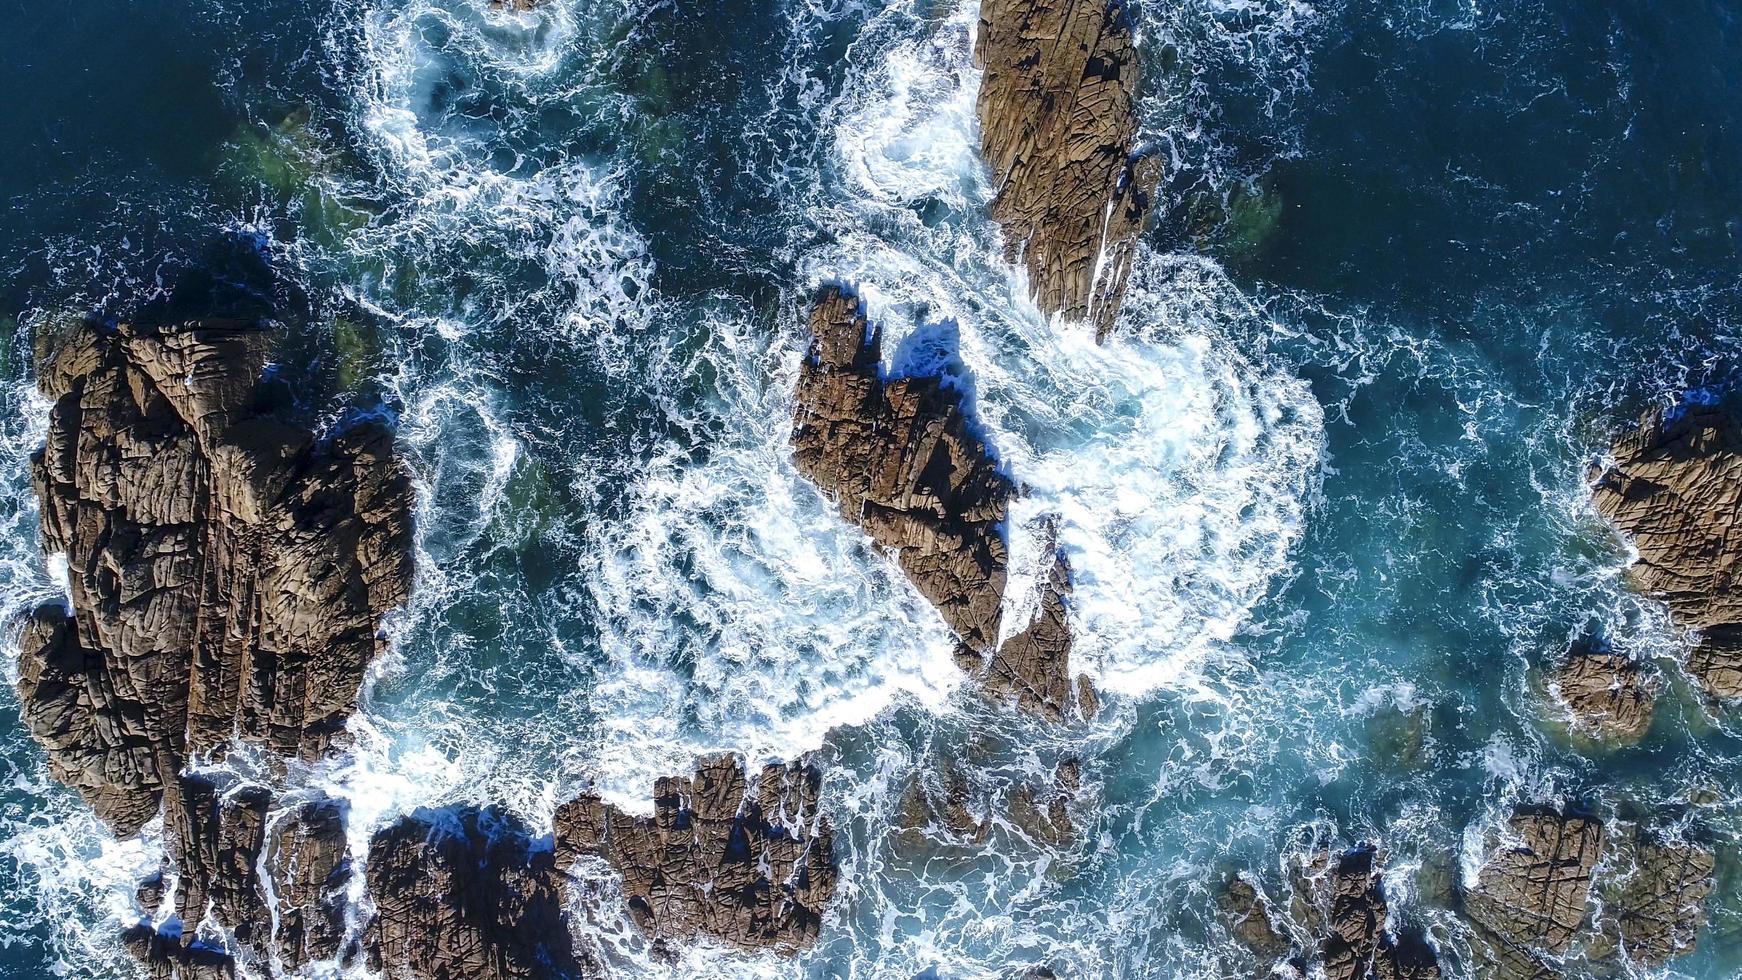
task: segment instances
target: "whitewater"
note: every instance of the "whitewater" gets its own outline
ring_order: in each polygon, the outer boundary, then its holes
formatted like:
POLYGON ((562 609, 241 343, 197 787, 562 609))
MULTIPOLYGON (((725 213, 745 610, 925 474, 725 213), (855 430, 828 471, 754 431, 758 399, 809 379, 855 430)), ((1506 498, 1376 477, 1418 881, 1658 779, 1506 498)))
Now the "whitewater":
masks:
MULTIPOLYGON (((817 946, 793 960, 700 946, 665 957, 629 924, 609 868, 570 882, 577 940, 619 975, 657 977, 1007 978, 1040 964, 1065 977, 1217 977, 1229 939, 1212 913, 1214 877, 1234 866, 1273 868, 1327 836, 1384 841, 1388 896, 1458 944, 1465 926, 1422 894, 1425 881, 1473 878, 1483 837, 1516 802, 1622 785, 1666 796, 1694 783, 1742 800, 1733 721, 1686 708, 1650 747, 1603 768, 1542 731, 1530 664, 1595 622, 1666 658, 1684 641, 1660 607, 1626 590, 1627 549, 1591 510, 1583 476, 1619 395, 1660 401, 1730 354, 1728 299, 1700 281, 1653 284, 1666 307, 1709 310, 1716 326, 1671 363, 1654 340, 1598 334, 1580 301, 1497 298, 1459 325, 1380 294, 1344 297, 1324 278, 1253 275, 1250 253, 1156 235, 1144 239, 1116 334, 1106 342, 1037 310, 986 209, 994 191, 978 151, 973 0, 793 0, 711 18, 665 0, 551 0, 524 14, 469 0, 383 0, 302 9, 257 36, 282 68, 226 59, 223 90, 313 188, 287 197, 228 150, 234 193, 165 191, 192 216, 270 240, 274 267, 311 297, 313 332, 368 321, 358 384, 390 410, 417 484, 414 598, 387 623, 392 652, 370 669, 345 756, 293 769, 275 809, 320 791, 347 802, 350 847, 364 864, 372 834, 419 807, 497 803, 547 835, 556 805, 585 787, 644 813, 653 781, 720 750, 760 763, 808 755, 820 765, 842 882, 817 946), (951 661, 951 633, 896 567, 794 469, 787 440, 811 294, 821 282, 852 284, 883 331, 893 373, 952 373, 1001 468, 1025 489, 1012 503, 1006 633, 1029 621, 1050 528, 1074 570, 1074 662, 1104 695, 1093 721, 1058 728, 987 704, 951 661), (1072 758, 1083 765, 1073 839, 1047 842, 1007 817, 1010 799, 1072 758), (992 827, 985 844, 914 826, 903 805, 914 784, 965 795, 992 827), (282 126, 289 103, 313 105, 306 129, 282 126)), ((1497 29, 1474 8, 1206 0, 1138 9, 1144 138, 1164 155, 1164 194, 1221 207, 1275 193, 1271 176, 1312 157, 1320 54, 1368 19, 1411 41, 1497 29)), ((162 827, 118 841, 50 775, 40 752, 16 724, 5 734, 0 836, 0 943, 23 976, 130 977, 138 971, 115 937, 138 916, 132 890, 162 859, 162 827)), ((49 411, 9 333, 0 411, 0 618, 10 620, 66 587, 38 551, 28 458, 43 442, 49 411)), ((44 270, 24 330, 131 278, 146 293, 154 248, 129 239, 99 248, 56 239, 15 268, 44 270)), ((1662 976, 1735 976, 1742 954, 1716 941, 1662 976)), ((1713 918, 1731 936, 1742 916, 1734 894, 1713 918)), ((213 0, 200 13, 222 25, 249 17, 213 0)), ((15 717, 16 652, 8 653, 6 710, 15 717)), ((138 236, 123 213, 104 232, 138 236)))

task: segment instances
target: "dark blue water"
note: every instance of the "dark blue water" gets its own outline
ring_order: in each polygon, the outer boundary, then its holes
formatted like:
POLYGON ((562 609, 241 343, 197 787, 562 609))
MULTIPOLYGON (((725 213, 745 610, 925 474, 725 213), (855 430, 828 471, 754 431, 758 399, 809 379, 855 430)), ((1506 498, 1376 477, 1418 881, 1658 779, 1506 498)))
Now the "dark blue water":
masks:
MULTIPOLYGON (((1174 163, 1117 341, 1105 350, 1040 320, 1002 265, 972 126, 971 3, 561 3, 522 18, 462 0, 347 5, 223 3, 11 7, 1 37, 0 365, 6 372, 0 582, 10 614, 58 588, 37 553, 25 464, 47 409, 28 392, 30 336, 48 317, 167 303, 175 282, 241 281, 230 300, 270 302, 284 323, 283 369, 317 422, 359 402, 394 410, 421 485, 419 597, 394 626, 398 652, 367 683, 355 757, 310 775, 351 800, 355 838, 422 804, 498 801, 539 826, 583 778, 629 800, 709 748, 769 757, 820 751, 849 883, 817 949, 792 966, 703 951, 656 964, 607 895, 579 914, 605 957, 627 974, 993 977, 1045 962, 1064 976, 1216 976, 1230 951, 1208 898, 1220 871, 1243 866, 1273 881, 1312 830, 1384 843, 1397 916, 1430 932, 1452 977, 1472 975, 1450 890, 1486 830, 1515 802, 1576 801, 1616 820, 1680 821, 1716 845, 1720 861, 1712 924, 1672 975, 1716 979, 1742 972, 1742 738, 1673 682, 1641 744, 1603 752, 1564 736, 1541 678, 1572 639, 1597 632, 1672 666, 1681 641, 1659 608, 1624 589, 1625 547, 1588 507, 1584 469, 1633 417, 1736 369, 1742 203, 1742 36, 1734 3, 1190 3, 1136 7, 1145 64, 1144 128, 1174 163), (783 454, 808 290, 835 276, 858 282, 892 339, 953 321, 992 442, 1034 493, 1017 507, 1012 545, 1021 568, 1053 516, 1077 569, 1082 661, 1108 691, 1109 710, 1089 730, 1057 732, 980 706, 955 676, 943 627, 900 577, 808 489, 783 454), (1008 820, 983 844, 903 830, 902 797, 912 779, 959 780, 992 812, 1067 756, 1084 761, 1075 839, 1054 843, 1008 820), (269 273, 232 266, 263 241, 269 273)), ((113 938, 157 842, 114 842, 48 777, 8 695, 0 708, 0 975, 131 977, 113 938)))

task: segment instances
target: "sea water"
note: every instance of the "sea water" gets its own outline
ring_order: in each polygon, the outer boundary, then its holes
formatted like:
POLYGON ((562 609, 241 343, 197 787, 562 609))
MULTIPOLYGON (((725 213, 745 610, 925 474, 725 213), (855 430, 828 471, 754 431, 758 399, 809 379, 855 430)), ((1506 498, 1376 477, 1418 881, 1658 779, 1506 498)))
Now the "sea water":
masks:
MULTIPOLYGON (((1586 471, 1632 418, 1735 369, 1742 223, 1742 12, 1733 3, 1222 2, 1137 4, 1143 131, 1168 168, 1116 336, 1105 345, 1036 311, 985 210, 993 188, 977 153, 974 0, 551 0, 525 14, 475 0, 177 2, 17 7, 3 36, 0 179, 0 613, 12 617, 65 588, 38 548, 27 467, 49 410, 31 386, 31 338, 54 318, 160 300, 231 241, 262 252, 307 416, 329 425, 347 405, 377 406, 394 418, 417 481, 417 589, 365 683, 350 755, 290 774, 295 790, 343 796, 361 861, 372 832, 420 806, 496 801, 538 829, 583 786, 645 811, 653 780, 723 749, 760 761, 815 754, 843 881, 816 948, 791 961, 696 949, 666 962, 625 921, 610 877, 574 883, 575 930, 621 975, 1002 978, 1042 964, 1067 977, 1219 977, 1231 943, 1211 910, 1218 876, 1240 867, 1271 878, 1318 835, 1383 844, 1394 916, 1434 931, 1448 976, 1471 976, 1468 947, 1445 896, 1514 802, 1551 800, 1679 814, 1696 793, 1721 860, 1711 928, 1668 975, 1717 979, 1742 971, 1738 730, 1673 683, 1645 740, 1619 752, 1574 745, 1544 698, 1543 667, 1591 632, 1669 664, 1685 641, 1659 607, 1625 589, 1626 545, 1590 509, 1586 471), (1049 527, 1073 563, 1074 662, 1105 694, 1093 723, 1060 729, 983 704, 950 661, 950 634, 902 575, 796 473, 786 443, 809 294, 824 280, 855 284, 883 329, 893 372, 948 369, 1004 469, 1027 488, 1012 506, 1010 631, 1026 621, 1049 527), (1049 843, 1009 816, 1008 799, 1070 757, 1084 769, 1071 840, 1049 843), (982 844, 911 828, 901 805, 913 780, 959 780, 990 829, 982 844)), ((49 776, 8 685, 0 698, 0 975, 134 977, 117 934, 139 915, 131 890, 161 859, 161 829, 118 842, 49 776)))

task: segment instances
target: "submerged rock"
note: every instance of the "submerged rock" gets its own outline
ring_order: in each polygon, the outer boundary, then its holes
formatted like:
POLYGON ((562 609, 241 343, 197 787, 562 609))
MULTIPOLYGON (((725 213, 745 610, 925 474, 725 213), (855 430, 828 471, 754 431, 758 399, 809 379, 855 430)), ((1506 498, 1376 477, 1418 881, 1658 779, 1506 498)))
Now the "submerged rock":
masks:
POLYGON ((1603 826, 1598 820, 1572 811, 1541 808, 1520 808, 1510 818, 1508 833, 1490 832, 1487 842, 1487 856, 1481 867, 1475 887, 1464 895, 1465 912, 1485 942, 1498 975, 1509 977, 1536 977, 1546 973, 1545 958, 1555 960, 1565 957, 1586 920, 1593 870, 1603 847, 1603 826))
POLYGON ((811 765, 767 764, 755 778, 746 774, 741 759, 728 753, 703 760, 693 777, 665 777, 656 782, 652 817, 629 815, 588 792, 559 808, 555 818, 556 847, 563 868, 586 856, 602 858, 623 876, 623 891, 631 917, 641 931, 658 942, 686 942, 702 936, 747 950, 769 949, 788 955, 813 944, 836 885, 832 828, 819 809, 820 775, 811 765))
MULTIPOLYGON (((159 326, 86 322, 47 343, 38 385, 54 402, 46 445, 32 462, 44 550, 67 559, 71 608, 54 603, 34 610, 22 629, 19 690, 25 724, 48 752, 50 767, 121 836, 134 834, 163 808, 169 856, 181 878, 176 900, 182 922, 198 923, 206 911, 239 944, 271 938, 255 870, 268 838, 268 791, 183 773, 192 755, 221 756, 234 738, 282 755, 316 758, 335 745, 355 705, 363 671, 382 648, 380 617, 406 600, 411 581, 411 483, 386 427, 366 420, 323 440, 274 418, 256 398, 271 339, 256 320, 211 319, 159 326)), ((324 852, 315 860, 279 865, 288 877, 276 884, 314 902, 343 858, 342 834, 321 830, 324 852)), ((169 950, 176 937, 154 933, 132 943, 166 970, 205 969, 213 950, 169 950)), ((335 940, 311 921, 279 955, 288 962, 328 953, 335 940)))
POLYGON ((1742 590, 1734 586, 1742 577, 1742 513, 1742 427, 1733 398, 1722 404, 1688 404, 1647 414, 1636 431, 1618 440, 1613 447, 1614 466, 1594 474, 1593 501, 1598 510, 1631 538, 1638 552, 1638 561, 1628 572, 1637 589, 1666 601, 1679 625, 1700 630, 1703 636, 1687 658, 1687 669, 1711 697, 1723 701, 1742 701, 1742 590))
POLYGON ((886 378, 881 366, 881 334, 867 318, 857 296, 830 286, 815 299, 810 316, 812 339, 796 388, 792 443, 796 467, 835 502, 842 517, 864 530, 880 547, 895 550, 897 562, 912 583, 939 611, 961 642, 956 662, 982 679, 988 689, 1047 719, 1060 720, 1070 712, 1093 714, 1094 694, 1084 680, 1073 681, 1069 668, 1071 637, 1068 622, 1069 567, 1059 555, 1042 578, 1038 615, 1028 628, 998 645, 1009 566, 1005 523, 1015 487, 965 413, 962 393, 942 376, 886 378))
POLYGON ((1102 338, 1110 331, 1125 293, 1139 236, 1149 213, 1161 172, 1160 158, 1137 150, 1135 100, 1139 74, 1131 20, 1124 3, 1119 0, 986 0, 981 4, 974 59, 984 73, 977 100, 982 153, 990 168, 995 192, 991 214, 1002 225, 1012 258, 1022 258, 1033 297, 1043 311, 1091 323, 1102 338))
POLYGON ((1657 690, 1656 677, 1640 661, 1600 643, 1580 642, 1572 647, 1554 675, 1554 692, 1573 714, 1575 730, 1613 744, 1630 744, 1642 738, 1650 728, 1657 690))
POLYGON ((1605 863, 1616 868, 1602 887, 1601 940, 1606 947, 1623 952, 1635 965, 1658 969, 1671 960, 1693 952, 1698 934, 1707 922, 1707 898, 1714 886, 1715 855, 1707 848, 1681 840, 1658 839, 1643 834, 1622 844, 1618 857, 1605 863))
POLYGON ((1262 963, 1268 965, 1284 957, 1292 945, 1274 916, 1268 897, 1246 876, 1230 874, 1217 892, 1215 898, 1218 917, 1224 928, 1262 963))
POLYGON ((376 910, 364 933, 370 968, 389 980, 567 980, 589 974, 575 954, 567 917, 562 908, 563 878, 549 841, 534 839, 515 818, 498 809, 469 807, 455 810, 421 810, 376 833, 370 842, 367 881, 376 910))

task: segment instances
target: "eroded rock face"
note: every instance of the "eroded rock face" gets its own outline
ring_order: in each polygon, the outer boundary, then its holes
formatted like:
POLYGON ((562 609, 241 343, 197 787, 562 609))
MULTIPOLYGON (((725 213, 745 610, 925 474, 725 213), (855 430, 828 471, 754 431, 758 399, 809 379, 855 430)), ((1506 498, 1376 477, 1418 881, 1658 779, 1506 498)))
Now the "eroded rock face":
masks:
POLYGON ((22 628, 19 690, 25 724, 48 751, 50 766, 122 837, 136 832, 162 810, 168 858, 180 879, 175 908, 187 935, 136 931, 129 943, 164 975, 201 976, 233 942, 262 957, 275 940, 283 963, 330 955, 339 940, 324 900, 345 861, 343 833, 312 812, 269 824, 273 798, 268 788, 185 771, 194 755, 221 756, 234 738, 276 755, 315 758, 333 746, 355 704, 364 669, 382 646, 378 621, 407 597, 411 579, 411 485, 386 427, 366 420, 317 442, 309 432, 280 422, 258 402, 258 383, 272 340, 255 320, 205 320, 149 328, 88 322, 53 341, 39 371, 39 386, 54 402, 46 445, 32 463, 45 551, 66 556, 72 608, 54 604, 35 609, 22 628), (261 893, 267 887, 286 897, 276 938, 261 893), (281 841, 285 849, 272 864, 276 882, 258 880, 260 856, 281 841), (216 936, 195 931, 207 916, 216 936))
POLYGON ((1063 553, 1049 546, 1052 557, 1047 574, 1039 582, 1039 600, 1035 615, 1027 628, 1009 638, 978 666, 972 658, 960 653, 958 657, 988 692, 1048 721, 1059 722, 1072 717, 1091 718, 1096 712, 1099 698, 1085 676, 1071 677, 1069 657, 1074 642, 1067 614, 1071 585, 1069 564, 1063 553))
POLYGON ((1376 846, 1364 843, 1333 854, 1328 848, 1317 849, 1294 876, 1294 910, 1309 933, 1321 936, 1317 953, 1329 980, 1369 980, 1373 978, 1410 978, 1414 980, 1438 980, 1441 974, 1434 950, 1417 931, 1390 932, 1387 928, 1388 909, 1383 886, 1383 854, 1376 846))
POLYGON ((722 755, 703 760, 693 777, 666 777, 657 781, 651 818, 626 813, 587 793, 559 808, 554 824, 559 860, 564 867, 585 856, 601 857, 623 876, 623 890, 631 917, 645 934, 664 944, 704 937, 744 949, 792 953, 813 944, 836 884, 832 828, 818 810, 819 774, 811 766, 771 764, 750 778, 736 756, 722 755))
POLYGON ((1008 563, 1003 527, 1014 488, 964 416, 960 394, 936 376, 885 380, 881 368, 881 335, 868 321, 857 297, 830 286, 819 295, 811 311, 812 342, 798 381, 792 441, 797 468, 835 501, 844 519, 864 529, 881 547, 897 550, 897 563, 967 646, 980 653, 997 644, 1008 563))
POLYGON ((983 0, 976 39, 975 61, 984 73, 977 101, 982 147, 996 192, 990 211, 1002 226, 1013 260, 1020 253, 1035 301, 1043 311, 1094 324, 1099 337, 1109 333, 1123 298, 1136 249, 1161 173, 1161 160, 1136 148, 1138 64, 1129 14, 1120 0, 983 0))
POLYGON ((1642 738, 1650 728, 1658 686, 1656 677, 1646 664, 1602 644, 1583 642, 1574 645, 1554 675, 1554 691, 1573 714, 1577 730, 1603 741, 1615 744, 1630 744, 1642 738))
POLYGON ((471 808, 419 811, 376 833, 370 843, 366 880, 377 911, 364 932, 370 967, 388 980, 564 980, 586 975, 575 953, 564 908, 562 878, 550 843, 533 839, 517 820, 501 810, 471 808))
POLYGON ((1564 958, 1585 922, 1592 875, 1603 846, 1603 827, 1596 819, 1569 811, 1525 807, 1512 814, 1508 833, 1490 835, 1488 856, 1479 873, 1476 886, 1464 895, 1465 914, 1487 941, 1498 972, 1503 976, 1534 977, 1545 973, 1543 958, 1564 958))
POLYGON ((1069 566, 1058 554, 1041 580, 1038 610, 1032 624, 1000 645, 1002 607, 1009 576, 1005 524, 1014 487, 964 412, 961 393, 943 377, 884 377, 880 335, 854 295, 830 286, 818 295, 810 314, 812 341, 797 384, 792 440, 796 467, 835 501, 843 518, 864 529, 879 546, 896 551, 896 561, 919 591, 937 608, 961 642, 955 660, 993 692, 1051 721, 1095 712, 1096 698, 1087 681, 1070 675, 1069 566))
POLYGON ((1687 405, 1646 415, 1639 428, 1614 445, 1615 466, 1594 476, 1593 499, 1598 510, 1631 538, 1640 556, 1628 573, 1636 587, 1667 602, 1678 624, 1703 631, 1701 641, 1688 656, 1687 668, 1711 697, 1725 701, 1742 700, 1742 590, 1734 585, 1742 576, 1742 523, 1734 519, 1742 510, 1742 423, 1738 422, 1735 398, 1722 405, 1687 405))

